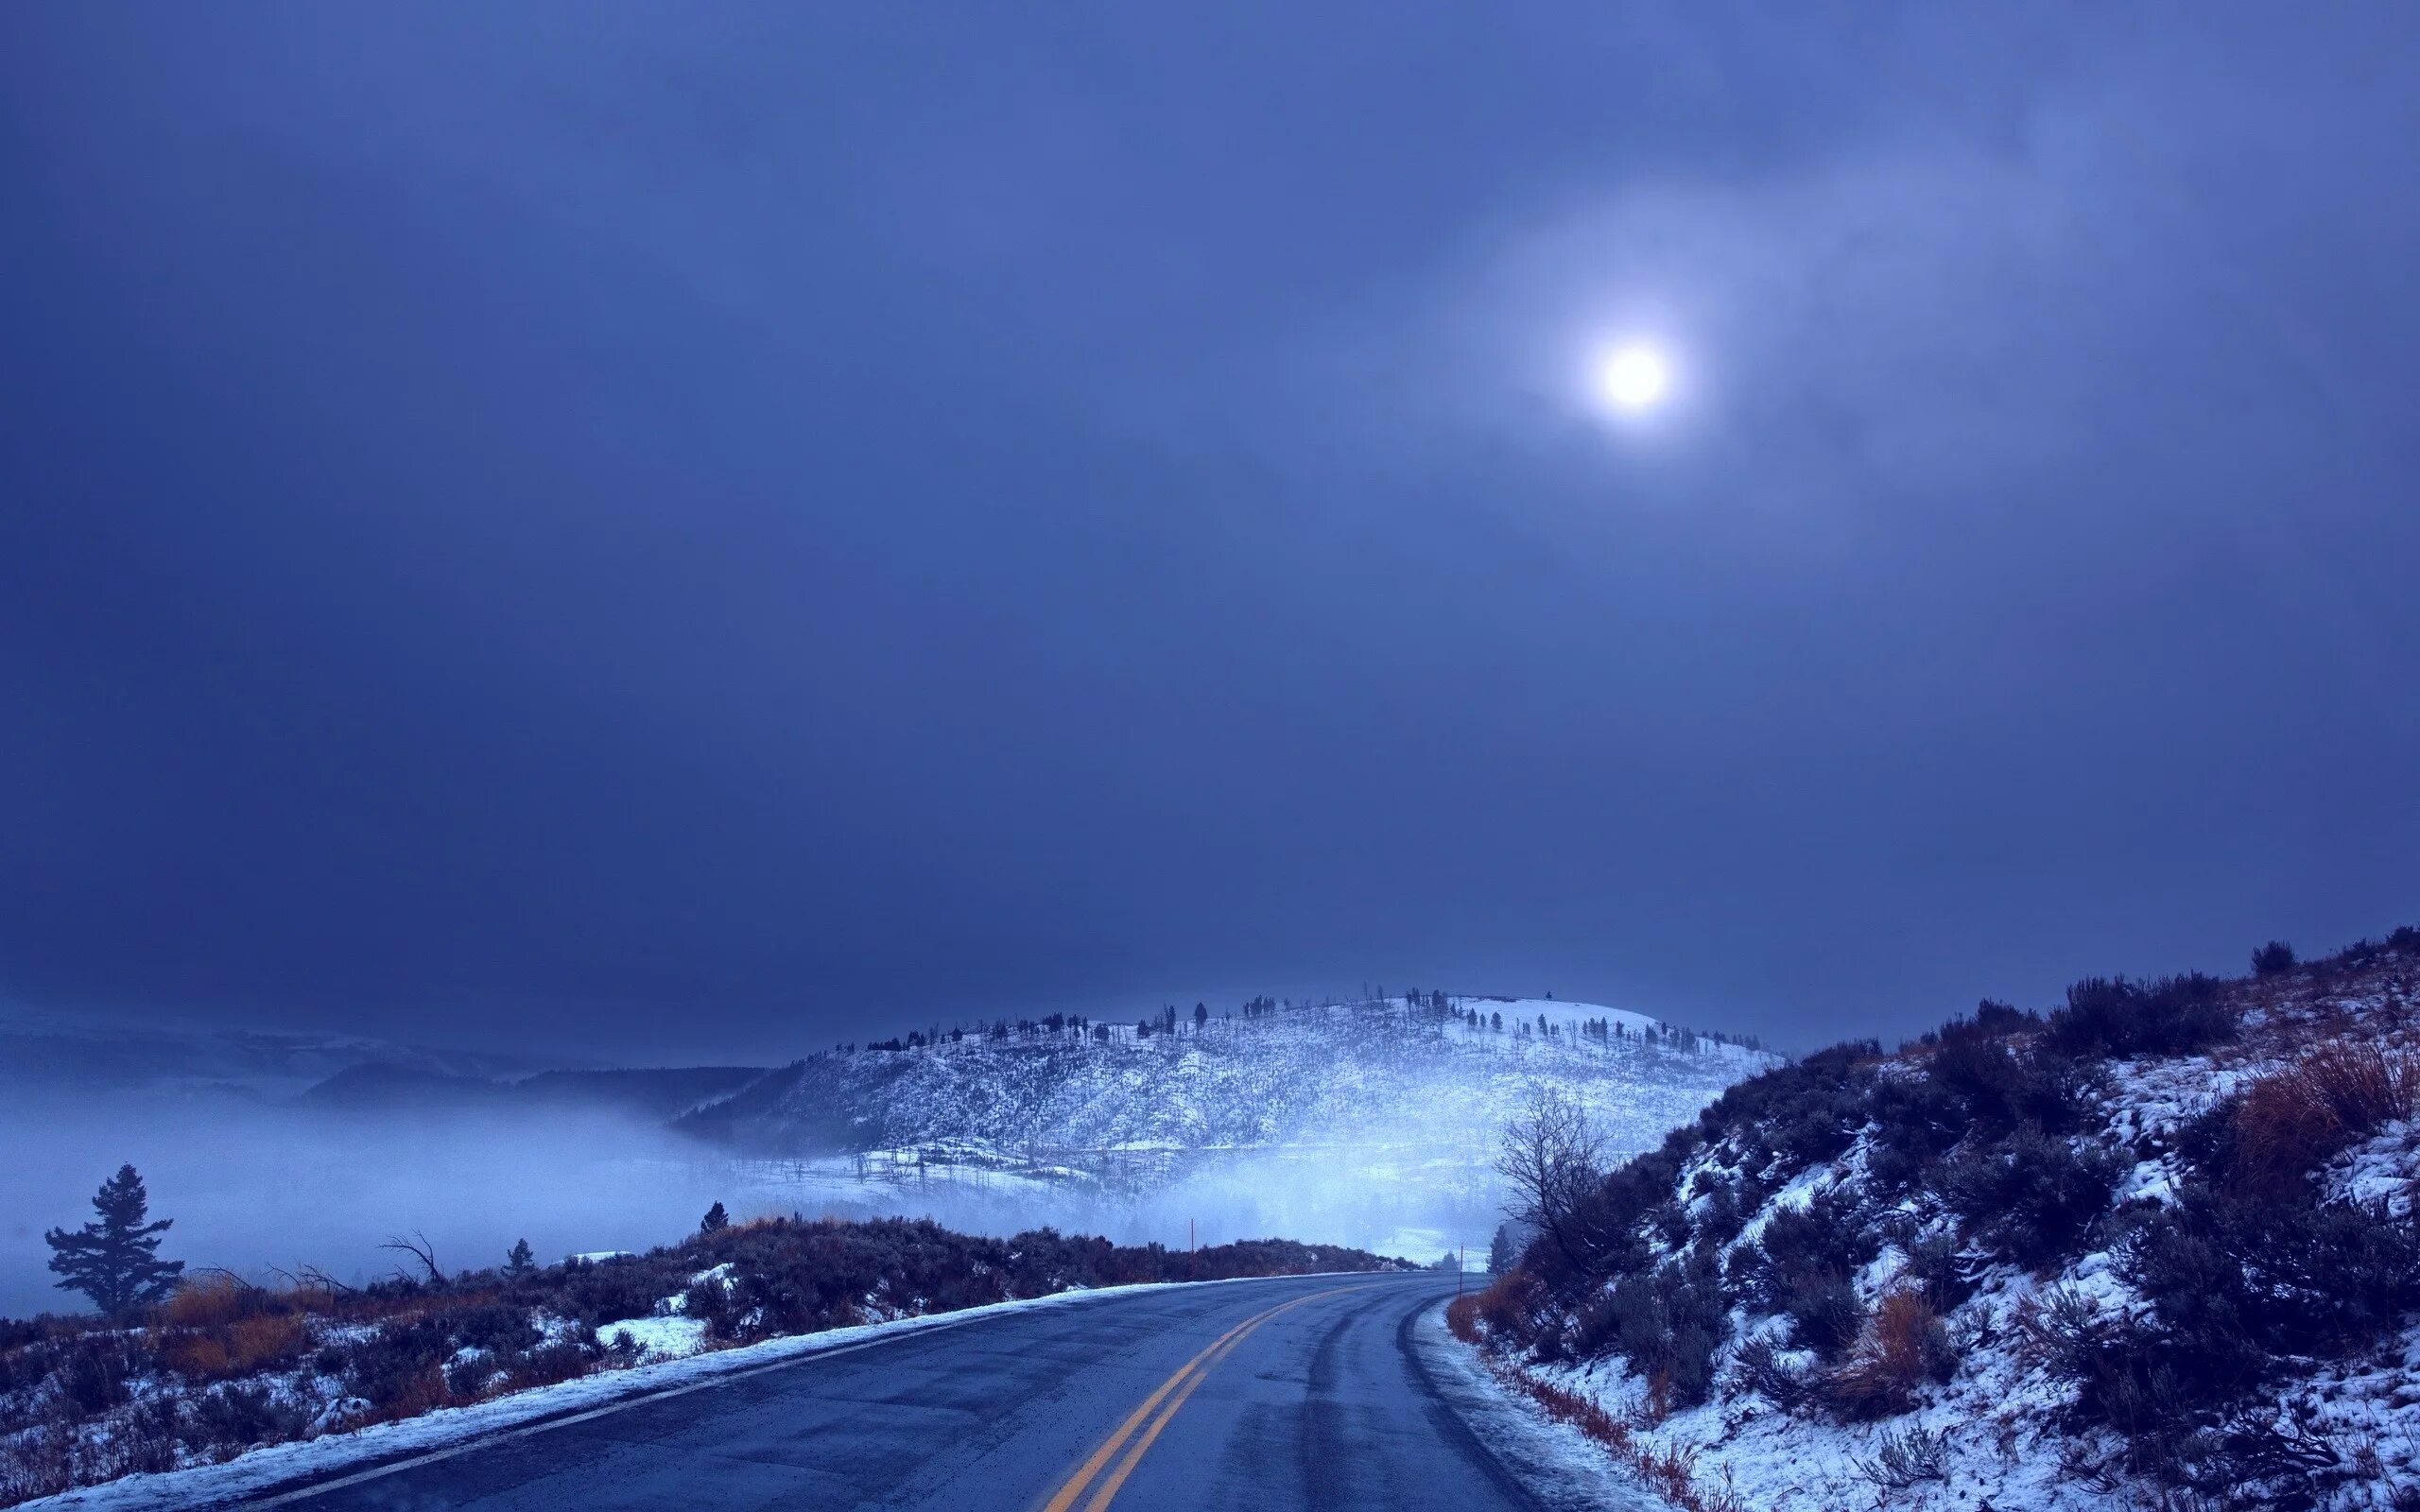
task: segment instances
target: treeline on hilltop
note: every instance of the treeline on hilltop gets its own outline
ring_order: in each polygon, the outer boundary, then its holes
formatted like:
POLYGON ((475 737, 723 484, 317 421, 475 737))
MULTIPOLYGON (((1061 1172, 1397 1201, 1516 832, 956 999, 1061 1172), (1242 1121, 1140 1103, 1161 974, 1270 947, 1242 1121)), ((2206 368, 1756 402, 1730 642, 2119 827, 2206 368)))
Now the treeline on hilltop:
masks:
MULTIPOLYGON (((947 1044, 1046 1040, 1108 1042, 1129 1032, 1137 1040, 1203 1032, 1214 1019, 1256 1021, 1287 1013, 1399 1004, 1409 1011, 1440 1022, 1459 1022, 1467 1029, 1554 1040, 1564 1037, 1566 1028, 1542 1011, 1533 1022, 1518 1016, 1508 1023, 1501 1010, 1483 1006, 1512 999, 1451 994, 1442 989, 1405 991, 1398 997, 1380 988, 1375 996, 1349 1002, 1333 997, 1293 999, 1263 994, 1245 1000, 1236 1010, 1216 1014, 1204 1001, 1186 1011, 1170 1003, 1130 1022, 1099 1021, 1080 1014, 1054 1013, 1040 1017, 998 1018, 943 1028, 936 1025, 878 1040, 840 1042, 819 1054, 907 1053, 947 1044)), ((1764 1048, 1758 1037, 1649 1023, 1634 1029, 1610 1017, 1572 1022, 1570 1033, 1603 1044, 1625 1040, 1695 1055, 1703 1043, 1737 1044, 1754 1051, 1764 1048)))

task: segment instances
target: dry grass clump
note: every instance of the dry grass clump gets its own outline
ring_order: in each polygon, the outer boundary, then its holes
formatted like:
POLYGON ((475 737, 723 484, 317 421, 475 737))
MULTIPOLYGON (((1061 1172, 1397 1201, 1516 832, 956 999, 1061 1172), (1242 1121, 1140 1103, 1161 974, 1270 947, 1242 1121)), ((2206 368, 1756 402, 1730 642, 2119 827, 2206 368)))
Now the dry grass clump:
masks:
POLYGON ((250 1316, 261 1311, 268 1293, 226 1272, 209 1271, 188 1278, 159 1310, 159 1321, 175 1328, 217 1328, 250 1316))
POLYGON ((2322 1046, 2289 1072, 2308 1099, 2325 1108, 2340 1126, 2357 1139, 2369 1136, 2389 1122, 2411 1119, 2420 1101, 2420 1057, 2391 1049, 2378 1041, 2338 1040, 2322 1046))
POLYGON ((2251 1083, 2237 1108, 2235 1163, 2238 1180, 2252 1189, 2275 1193, 2291 1190, 2338 1154, 2393 1121, 2411 1119, 2420 1101, 2420 1057, 2372 1040, 2337 1039, 2323 1044, 2296 1061, 2251 1083))
POLYGON ((1917 1390, 1927 1382, 1945 1382, 1956 1369, 1957 1352, 1939 1315, 1922 1292, 1901 1286, 1885 1295, 1865 1326, 1850 1356, 1832 1373, 1824 1393, 1839 1415, 1850 1420, 1868 1420, 1907 1412, 1914 1405, 1917 1390))
MULTIPOLYGON (((1485 1326, 1486 1330, 1502 1338, 1521 1338, 1532 1327, 1537 1314, 1547 1305, 1545 1288, 1534 1277, 1517 1270, 1497 1278, 1489 1287, 1470 1297, 1471 1306, 1463 1312, 1465 1318, 1485 1326)), ((1475 1331, 1468 1342, 1478 1342, 1475 1331)))
POLYGON ((291 1315, 255 1315, 205 1330, 181 1331, 169 1335, 160 1344, 160 1359, 166 1367, 196 1382, 212 1382, 290 1366, 311 1345, 303 1319, 291 1315))
POLYGON ((1448 1330, 1457 1339, 1466 1344, 1476 1346, 1483 1341, 1478 1322, 1480 1294, 1466 1294, 1456 1297, 1448 1305, 1445 1312, 1445 1319, 1448 1330))

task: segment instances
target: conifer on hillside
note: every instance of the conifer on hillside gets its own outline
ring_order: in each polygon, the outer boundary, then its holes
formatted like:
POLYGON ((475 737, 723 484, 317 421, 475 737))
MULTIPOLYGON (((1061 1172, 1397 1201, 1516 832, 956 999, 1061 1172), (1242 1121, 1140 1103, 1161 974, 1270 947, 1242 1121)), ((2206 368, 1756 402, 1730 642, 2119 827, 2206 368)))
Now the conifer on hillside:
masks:
POLYGON ((47 1267, 61 1277, 57 1288, 83 1292, 105 1315, 119 1316, 164 1299, 175 1288, 184 1262, 158 1260, 156 1251, 172 1220, 147 1221, 147 1194, 141 1177, 130 1162, 98 1189, 93 1200, 98 1218, 75 1231, 52 1228, 43 1235, 52 1252, 47 1267))

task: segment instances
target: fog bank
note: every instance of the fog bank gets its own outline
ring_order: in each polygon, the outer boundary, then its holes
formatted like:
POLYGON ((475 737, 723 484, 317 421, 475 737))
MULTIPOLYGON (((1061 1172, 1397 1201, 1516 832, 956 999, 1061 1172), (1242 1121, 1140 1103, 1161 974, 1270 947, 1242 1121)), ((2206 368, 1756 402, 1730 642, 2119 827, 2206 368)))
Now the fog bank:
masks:
POLYGON ((161 1252, 196 1268, 218 1264, 265 1281, 307 1263, 354 1283, 391 1271, 400 1258, 378 1247, 391 1234, 424 1234, 448 1271, 495 1265, 515 1239, 527 1238, 543 1260, 604 1249, 643 1249, 682 1237, 717 1199, 740 1217, 792 1212, 829 1216, 923 1215, 969 1231, 1003 1233, 1046 1224, 1132 1243, 1213 1243, 1265 1234, 1359 1246, 1427 1260, 1458 1241, 1481 1246, 1495 1219, 1493 1183, 1468 1160, 1437 1163, 1432 1153, 1375 1147, 1296 1148, 1204 1156, 1150 1178, 1115 1183, 949 1167, 882 1173, 845 1156, 805 1160, 745 1160, 631 1117, 587 1109, 319 1112, 227 1097, 109 1094, 20 1096, 0 1111, 0 1143, 11 1156, 0 1168, 0 1314, 78 1310, 83 1299, 52 1288, 43 1231, 89 1220, 92 1192, 122 1162, 133 1162, 148 1184, 154 1216, 175 1220, 161 1252))

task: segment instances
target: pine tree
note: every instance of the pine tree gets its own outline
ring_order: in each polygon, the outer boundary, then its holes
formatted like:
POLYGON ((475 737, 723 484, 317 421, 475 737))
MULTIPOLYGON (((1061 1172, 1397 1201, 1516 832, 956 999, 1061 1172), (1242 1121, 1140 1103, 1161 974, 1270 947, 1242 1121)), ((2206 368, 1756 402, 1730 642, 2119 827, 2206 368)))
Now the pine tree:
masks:
POLYGON ((700 1231, 704 1234, 713 1234, 728 1228, 730 1220, 723 1202, 717 1200, 702 1217, 700 1231))
POLYGON ((1499 1223, 1491 1241, 1488 1263, 1489 1273, 1499 1276, 1509 1273, 1518 1263, 1518 1254, 1511 1226, 1499 1223))
POLYGON ((54 1284, 60 1289, 83 1292, 105 1315, 119 1316, 164 1299, 173 1291, 184 1262, 157 1260, 156 1251, 172 1220, 147 1222, 147 1195, 140 1176, 130 1163, 99 1188, 93 1202, 99 1218, 73 1233, 54 1228, 43 1236, 53 1252, 47 1266, 63 1279, 54 1284))
POLYGON ((509 1252, 504 1270, 505 1276, 510 1280, 522 1280, 531 1275, 536 1269, 533 1250, 525 1237, 517 1241, 509 1252))

